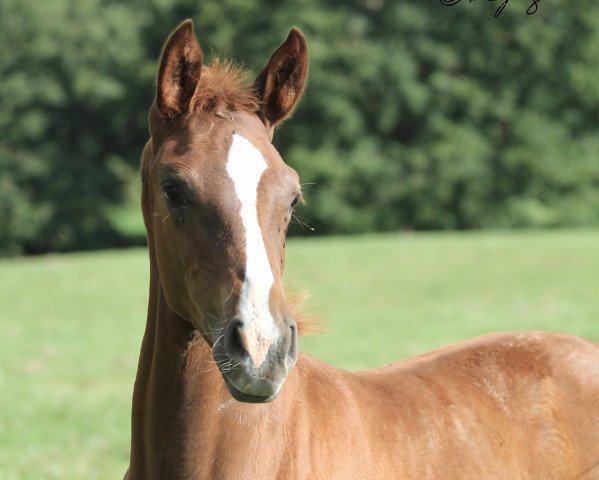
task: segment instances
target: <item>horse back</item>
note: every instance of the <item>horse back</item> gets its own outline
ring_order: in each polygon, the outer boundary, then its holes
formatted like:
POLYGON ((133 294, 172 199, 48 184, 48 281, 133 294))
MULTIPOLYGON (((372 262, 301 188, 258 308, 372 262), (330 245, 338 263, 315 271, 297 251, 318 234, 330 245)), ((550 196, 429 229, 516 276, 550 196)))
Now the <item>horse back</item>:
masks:
MULTIPOLYGON (((535 332, 525 333, 518 332, 488 335, 380 368, 353 373, 340 373, 341 402, 347 409, 346 416, 352 420, 353 437, 362 441, 354 450, 354 459, 361 456, 356 450, 365 452, 361 461, 368 465, 375 478, 461 478, 504 479, 506 472, 515 472, 509 478, 534 479, 599 479, 599 348, 596 343, 577 337, 560 334, 535 332)), ((338 403, 337 410, 344 410, 338 403)))

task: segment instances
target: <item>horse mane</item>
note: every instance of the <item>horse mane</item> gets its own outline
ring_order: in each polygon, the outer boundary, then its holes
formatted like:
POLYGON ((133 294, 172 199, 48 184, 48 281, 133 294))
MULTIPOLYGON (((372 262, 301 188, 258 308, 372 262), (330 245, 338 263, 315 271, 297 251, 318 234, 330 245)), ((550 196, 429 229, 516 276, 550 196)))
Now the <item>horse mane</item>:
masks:
POLYGON ((239 111, 253 113, 258 110, 259 102, 249 78, 247 70, 230 60, 215 58, 210 65, 202 68, 201 76, 190 104, 190 111, 201 112, 213 112, 218 113, 222 111, 239 111))
POLYGON ((311 311, 307 305, 307 301, 310 297, 309 291, 303 290, 296 290, 292 285, 291 289, 287 284, 287 293, 286 297, 289 308, 296 322, 298 334, 301 336, 323 333, 324 329, 322 319, 311 311))

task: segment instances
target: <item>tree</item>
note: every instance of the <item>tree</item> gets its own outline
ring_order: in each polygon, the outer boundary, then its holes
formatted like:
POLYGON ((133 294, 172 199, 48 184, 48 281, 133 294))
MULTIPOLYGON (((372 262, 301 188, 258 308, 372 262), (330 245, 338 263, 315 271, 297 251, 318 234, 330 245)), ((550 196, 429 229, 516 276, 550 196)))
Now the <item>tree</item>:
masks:
POLYGON ((140 20, 129 8, 108 2, 100 4, 91 0, 72 2, 61 0, 46 2, 2 0, 0 20, 0 67, 2 108, 0 112, 0 127, 3 133, 0 149, 0 208, 3 228, 0 233, 0 250, 36 252, 92 247, 115 243, 116 235, 106 219, 105 206, 120 200, 122 180, 118 175, 119 165, 135 157, 144 141, 144 114, 140 105, 152 102, 151 78, 144 69, 147 60, 142 54, 139 35, 140 20))
POLYGON ((534 15, 525 15, 528 1, 511 1, 495 19, 496 4, 485 2, 461 2, 449 8, 440 2, 365 0, 346 1, 286 0, 233 0, 196 3, 191 0, 66 1, 0 0, 0 129, 0 250, 36 252, 113 245, 123 241, 108 220, 106 206, 120 203, 124 181, 134 172, 147 135, 146 114, 154 95, 154 78, 158 53, 167 34, 184 18, 192 17, 207 61, 216 53, 242 61, 255 76, 294 24, 306 33, 310 50, 310 83, 294 118, 275 133, 275 143, 285 159, 302 174, 307 204, 298 214, 320 234, 376 230, 599 225, 599 81, 599 5, 587 0, 567 3, 544 0, 534 15))

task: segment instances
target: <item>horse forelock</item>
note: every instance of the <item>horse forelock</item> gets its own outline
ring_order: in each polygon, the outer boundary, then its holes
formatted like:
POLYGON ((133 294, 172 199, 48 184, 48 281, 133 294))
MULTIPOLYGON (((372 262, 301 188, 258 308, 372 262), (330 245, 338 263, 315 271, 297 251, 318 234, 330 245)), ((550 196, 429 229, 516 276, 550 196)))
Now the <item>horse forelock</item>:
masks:
POLYGON ((258 112, 259 102, 246 70, 232 61, 215 58, 209 67, 204 65, 193 97, 190 103, 190 112, 204 112, 239 111, 251 113, 258 112))

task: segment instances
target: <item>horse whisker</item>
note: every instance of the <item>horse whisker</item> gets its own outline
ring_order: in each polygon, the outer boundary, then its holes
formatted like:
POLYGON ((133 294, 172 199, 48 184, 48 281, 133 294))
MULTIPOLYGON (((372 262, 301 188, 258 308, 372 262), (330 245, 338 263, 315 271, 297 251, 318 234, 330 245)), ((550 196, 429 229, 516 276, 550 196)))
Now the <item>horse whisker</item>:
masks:
POLYGON ((301 226, 304 231, 315 231, 315 229, 311 227, 305 222, 302 221, 297 215, 293 214, 292 215, 293 219, 297 222, 297 224, 301 226))
POLYGON ((227 297, 223 302, 223 304, 226 304, 231 297, 234 291, 234 285, 231 290, 231 291, 227 297))

